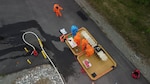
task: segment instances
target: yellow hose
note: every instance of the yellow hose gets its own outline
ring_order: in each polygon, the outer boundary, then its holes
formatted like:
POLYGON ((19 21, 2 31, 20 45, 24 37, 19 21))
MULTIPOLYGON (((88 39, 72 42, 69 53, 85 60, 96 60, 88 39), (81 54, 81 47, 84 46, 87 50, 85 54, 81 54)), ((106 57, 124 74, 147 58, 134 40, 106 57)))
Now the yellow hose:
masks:
POLYGON ((41 52, 44 58, 46 59, 47 57, 44 51, 42 50, 41 52))
POLYGON ((27 53, 29 52, 27 48, 25 46, 24 49, 27 53))
POLYGON ((32 64, 30 60, 28 58, 27 61, 29 64, 32 64))
POLYGON ((38 41, 41 47, 43 47, 42 41, 38 38, 38 41))

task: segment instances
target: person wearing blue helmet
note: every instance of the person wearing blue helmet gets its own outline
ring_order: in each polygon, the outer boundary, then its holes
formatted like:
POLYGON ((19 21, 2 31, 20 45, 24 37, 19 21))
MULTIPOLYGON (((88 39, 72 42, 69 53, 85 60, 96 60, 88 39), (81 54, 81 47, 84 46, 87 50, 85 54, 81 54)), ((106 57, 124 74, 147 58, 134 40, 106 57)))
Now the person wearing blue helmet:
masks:
POLYGON ((75 36, 78 30, 78 27, 76 25, 72 25, 71 27, 71 31, 73 38, 75 36))

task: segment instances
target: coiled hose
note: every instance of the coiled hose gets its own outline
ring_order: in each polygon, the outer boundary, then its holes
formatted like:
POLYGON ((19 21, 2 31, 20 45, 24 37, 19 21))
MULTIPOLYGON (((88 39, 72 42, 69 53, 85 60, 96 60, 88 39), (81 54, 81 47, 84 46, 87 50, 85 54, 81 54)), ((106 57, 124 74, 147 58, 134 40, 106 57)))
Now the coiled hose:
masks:
POLYGON ((41 51, 44 57, 45 55, 47 57, 49 61, 52 65, 58 74, 63 84, 64 84, 64 82, 59 72, 54 64, 50 58, 47 54, 43 47, 43 46, 42 42, 38 36, 39 35, 37 35, 33 32, 30 31, 23 33, 22 38, 24 42, 28 45, 34 49, 32 50, 36 50, 34 46, 25 40, 25 35, 28 34, 32 34, 36 37, 38 41, 42 51, 41 51))

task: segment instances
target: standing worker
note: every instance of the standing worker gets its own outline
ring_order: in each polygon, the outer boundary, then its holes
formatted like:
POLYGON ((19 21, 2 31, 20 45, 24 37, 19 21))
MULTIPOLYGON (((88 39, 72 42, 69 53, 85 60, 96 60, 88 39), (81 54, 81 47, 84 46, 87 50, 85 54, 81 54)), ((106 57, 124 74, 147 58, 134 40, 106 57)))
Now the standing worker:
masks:
POLYGON ((64 9, 58 4, 54 4, 54 6, 53 10, 56 14, 57 17, 62 16, 61 12, 60 11, 64 9))

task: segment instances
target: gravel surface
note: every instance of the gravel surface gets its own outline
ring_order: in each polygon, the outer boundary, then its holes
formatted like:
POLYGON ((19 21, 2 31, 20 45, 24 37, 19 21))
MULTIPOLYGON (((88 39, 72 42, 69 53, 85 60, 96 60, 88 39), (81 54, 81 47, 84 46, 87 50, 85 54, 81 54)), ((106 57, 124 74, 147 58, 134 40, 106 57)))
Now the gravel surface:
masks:
POLYGON ((33 68, 24 70, 19 72, 8 75, 0 78, 0 84, 63 84, 60 79, 57 73, 56 72, 53 67, 50 66, 52 65, 46 64, 44 65, 38 66, 33 68))

